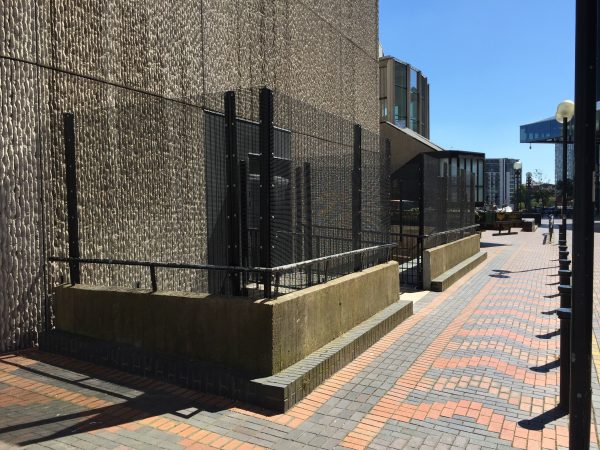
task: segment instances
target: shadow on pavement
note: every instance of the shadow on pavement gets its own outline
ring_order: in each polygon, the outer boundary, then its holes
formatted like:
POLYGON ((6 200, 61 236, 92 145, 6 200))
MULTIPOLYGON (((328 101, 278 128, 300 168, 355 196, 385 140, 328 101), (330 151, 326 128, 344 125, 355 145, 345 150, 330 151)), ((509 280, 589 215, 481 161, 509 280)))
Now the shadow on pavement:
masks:
POLYGON ((556 336, 560 335, 560 329, 544 334, 542 334, 536 335, 537 338, 542 339, 549 339, 556 336))
POLYGON ((554 361, 552 361, 541 366, 534 367, 530 367, 530 371, 531 370, 538 373, 547 373, 552 369, 558 368, 560 365, 560 358, 559 358, 554 361))
POLYGON ((489 242, 481 242, 480 244, 480 248, 494 247, 501 246, 509 246, 510 244, 497 243, 489 242))
POLYGON ((553 315, 555 314, 557 310, 555 308, 554 310, 544 311, 542 311, 542 314, 547 315, 553 315))
POLYGON ((42 363, 45 367, 37 368, 9 360, 17 354, 0 356, 0 365, 9 365, 32 376, 32 378, 47 385, 49 390, 55 387, 101 400, 109 405, 90 408, 71 403, 71 413, 62 409, 63 414, 57 416, 54 410, 35 409, 36 414, 27 416, 29 420, 11 425, 5 425, 0 428, 0 441, 12 445, 25 446, 37 444, 75 434, 89 432, 161 415, 169 414, 182 419, 188 419, 202 412, 216 412, 236 407, 262 415, 270 416, 275 413, 212 394, 206 394, 142 376, 130 374, 65 357, 34 351, 25 353, 26 358, 42 363))
POLYGON ((497 269, 493 269, 493 273, 489 275, 490 277, 501 278, 510 278, 507 274, 525 273, 528 272, 543 270, 550 269, 559 268, 559 266, 549 266, 547 267, 542 267, 538 268, 519 271, 514 271, 497 269))
POLYGON ((561 408, 557 406, 546 412, 545 412, 538 416, 531 419, 522 420, 518 422, 519 426, 526 429, 539 431, 544 429, 547 424, 551 423, 551 422, 567 415, 567 412, 562 410, 561 408))

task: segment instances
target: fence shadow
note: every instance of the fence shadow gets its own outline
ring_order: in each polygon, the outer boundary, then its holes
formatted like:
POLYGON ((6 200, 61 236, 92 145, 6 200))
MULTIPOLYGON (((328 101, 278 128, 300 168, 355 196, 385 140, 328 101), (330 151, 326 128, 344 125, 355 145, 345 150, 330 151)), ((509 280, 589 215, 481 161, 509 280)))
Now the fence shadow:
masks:
POLYGON ((549 339, 553 337, 561 335, 560 334, 560 329, 556 329, 558 330, 544 334, 539 334, 534 336, 538 338, 541 339, 549 339))
POLYGON ((567 411, 562 410, 558 405, 550 410, 543 413, 538 416, 531 419, 522 420, 518 422, 519 426, 526 429, 531 430, 539 431, 544 429, 546 425, 558 419, 567 415, 567 411))
POLYGON ((48 385, 49 389, 56 387, 100 400, 103 405, 91 408, 72 403, 72 411, 57 416, 55 409, 36 408, 34 414, 29 415, 30 420, 0 427, 0 440, 8 445, 21 446, 33 445, 76 434, 90 432, 152 417, 168 414, 184 420, 202 413, 212 413, 236 407, 258 414, 269 416, 276 413, 213 394, 206 394, 160 381, 136 375, 126 374, 120 371, 65 357, 34 351, 26 353, 27 358, 43 364, 41 369, 10 360, 16 355, 5 355, 0 358, 0 365, 7 365, 31 375, 38 381, 48 385), (71 372, 67 374, 60 374, 63 370, 71 372))
POLYGON ((531 370, 538 373, 547 373, 551 370, 559 367, 560 365, 560 358, 540 366, 534 367, 530 367, 530 371, 531 370))

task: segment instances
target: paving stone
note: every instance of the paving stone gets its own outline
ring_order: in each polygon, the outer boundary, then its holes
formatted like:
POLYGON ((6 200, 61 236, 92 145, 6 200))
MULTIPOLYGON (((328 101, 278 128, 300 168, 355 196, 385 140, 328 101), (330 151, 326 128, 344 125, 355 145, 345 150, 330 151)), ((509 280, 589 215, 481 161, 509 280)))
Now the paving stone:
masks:
MULTIPOLYGON (((191 444, 239 446, 243 443, 274 449, 327 448, 464 448, 504 449, 522 445, 537 446, 545 437, 558 448, 568 446, 568 416, 546 423, 543 433, 522 428, 521 421, 530 420, 555 406, 558 399, 559 368, 537 373, 530 369, 554 362, 560 353, 558 336, 542 339, 535 336, 552 334, 558 325, 555 317, 540 313, 558 305, 553 284, 558 248, 553 244, 542 245, 544 227, 532 233, 496 237, 484 231, 481 241, 490 243, 487 260, 443 293, 430 293, 413 305, 414 315, 407 319, 284 414, 275 414, 236 402, 55 355, 36 351, 0 355, 0 442, 12 446, 34 443, 33 448, 112 448, 120 445, 132 448, 178 448, 191 444)), ((593 371, 593 410, 600 412, 599 356, 595 357, 593 371)), ((595 336, 600 338, 600 281, 596 290, 594 325, 595 336)), ((596 448, 598 423, 593 424, 591 448, 596 448)), ((600 259, 597 263, 595 280, 600 280, 600 259)))

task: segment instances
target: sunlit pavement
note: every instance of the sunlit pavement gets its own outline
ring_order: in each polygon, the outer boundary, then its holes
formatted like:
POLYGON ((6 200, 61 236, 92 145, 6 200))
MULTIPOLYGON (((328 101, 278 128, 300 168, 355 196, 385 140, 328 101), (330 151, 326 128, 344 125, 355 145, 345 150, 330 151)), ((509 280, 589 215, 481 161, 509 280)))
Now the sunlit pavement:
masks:
MULTIPOLYGON (((237 402, 35 350, 0 356, 0 447, 24 446, 58 448, 179 448, 183 447, 240 449, 253 448, 529 448, 559 448, 568 446, 568 417, 557 414, 559 370, 557 361, 559 352, 558 319, 550 312, 559 306, 557 293, 558 247, 547 240, 545 226, 535 232, 496 236, 491 232, 482 233, 482 248, 488 252, 487 260, 444 293, 412 294, 416 313, 285 414, 274 415, 237 402)), ((596 299, 595 336, 600 332, 599 259, 596 255, 596 299)), ((594 363, 600 368, 600 353, 594 338, 594 363)), ((592 448, 596 448, 596 424, 592 425, 592 448)), ((594 392, 598 386, 597 370, 593 368, 594 392)), ((595 396, 594 406, 600 413, 600 397, 595 396)))

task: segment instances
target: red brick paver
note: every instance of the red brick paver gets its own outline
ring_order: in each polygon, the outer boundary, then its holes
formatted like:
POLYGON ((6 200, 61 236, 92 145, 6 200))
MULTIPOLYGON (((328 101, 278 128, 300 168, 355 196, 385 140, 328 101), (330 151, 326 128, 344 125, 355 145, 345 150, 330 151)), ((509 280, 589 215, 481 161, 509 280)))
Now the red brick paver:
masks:
MULTIPOLYGON (((568 418, 553 414, 558 401, 558 321, 554 315, 542 314, 559 306, 556 294, 557 246, 544 243, 544 227, 534 233, 494 236, 488 231, 482 236, 489 259, 444 293, 430 293, 415 304, 415 315, 402 323, 287 413, 274 415, 244 404, 55 355, 34 351, 0 355, 0 448, 14 446, 92 448, 213 448, 236 449, 267 448, 529 448, 558 448, 568 446, 568 418)), ((595 423, 591 443, 596 448, 595 423)), ((600 353, 595 347, 599 366, 600 353)))

